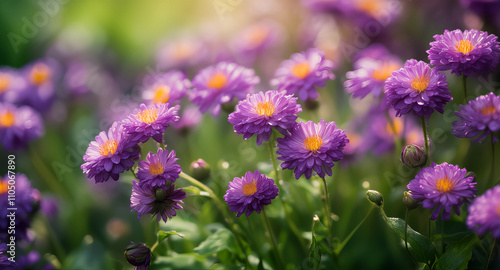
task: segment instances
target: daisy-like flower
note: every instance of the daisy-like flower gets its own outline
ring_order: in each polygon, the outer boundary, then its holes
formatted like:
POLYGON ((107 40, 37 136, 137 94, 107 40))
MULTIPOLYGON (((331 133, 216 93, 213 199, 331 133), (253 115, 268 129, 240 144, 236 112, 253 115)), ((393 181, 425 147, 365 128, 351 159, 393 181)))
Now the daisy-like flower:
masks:
POLYGON ((178 101, 187 94, 188 90, 191 86, 191 84, 184 73, 179 71, 170 71, 166 73, 157 74, 150 76, 145 79, 145 87, 141 90, 143 91, 142 96, 145 101, 152 103, 168 103, 172 104, 178 101))
POLYGON ((327 80, 333 80, 336 76, 330 71, 333 69, 334 65, 332 61, 325 59, 325 55, 323 51, 315 48, 311 48, 304 52, 293 54, 289 59, 282 62, 276 71, 274 77, 270 83, 278 89, 276 90, 286 90, 289 95, 296 94, 300 100, 317 99, 319 95, 316 89, 318 87, 324 87, 327 80))
POLYGON ((228 189, 225 193, 224 198, 229 207, 232 212, 237 212, 237 217, 240 217, 244 213, 248 216, 255 211, 260 214, 260 213, 264 206, 270 204, 272 199, 276 198, 279 193, 279 189, 275 184, 273 179, 267 177, 257 170, 254 172, 246 172, 242 178, 235 177, 228 185, 228 189))
POLYGON ((495 238, 500 238, 500 186, 496 186, 491 189, 487 190, 484 194, 476 198, 468 208, 469 215, 466 222, 469 229, 480 235, 490 231, 495 238))
POLYGON ((175 186, 173 182, 167 181, 166 185, 155 187, 148 185, 141 185, 136 181, 134 179, 133 183, 131 199, 131 205, 132 211, 138 212, 138 220, 143 214, 149 213, 156 217, 159 222, 161 218, 164 222, 176 215, 176 210, 184 209, 179 203, 183 203, 182 199, 187 198, 186 193, 181 189, 175 189, 175 186))
POLYGON ((434 209, 430 219, 435 220, 443 208, 442 219, 449 219, 453 207, 458 216, 460 213, 460 207, 466 200, 474 198, 477 191, 475 187, 477 184, 471 176, 466 176, 467 172, 466 169, 460 169, 458 165, 447 164, 446 162, 439 165, 433 164, 429 167, 421 169, 414 179, 406 186, 411 192, 412 198, 422 201, 418 202, 425 208, 434 209))
POLYGON ((152 137, 156 141, 160 143, 163 142, 163 134, 169 125, 180 119, 177 113, 179 106, 169 107, 169 103, 156 103, 148 106, 141 104, 133 113, 123 120, 123 125, 126 132, 131 135, 131 140, 144 143, 152 137))
POLYGON ((286 91, 273 91, 261 92, 247 96, 245 100, 240 101, 237 105, 235 111, 229 115, 228 120, 234 127, 234 131, 238 134, 243 134, 243 139, 249 139, 253 134, 257 135, 257 145, 261 145, 264 140, 268 141, 271 135, 273 126, 281 133, 284 134, 295 125, 295 121, 298 113, 302 111, 301 106, 296 102, 297 98, 295 98, 291 95, 286 95, 286 91))
POLYGON ((435 110, 442 113, 447 102, 453 99, 448 87, 445 75, 441 73, 435 68, 430 68, 428 64, 422 61, 418 61, 414 59, 406 60, 404 67, 392 73, 392 76, 387 79, 385 85, 385 89, 386 105, 393 107, 396 111, 396 116, 400 116, 412 113, 419 117, 424 116, 428 118, 435 110))
POLYGON ((95 141, 90 142, 89 146, 83 158, 85 162, 81 167, 88 179, 94 179, 96 183, 108 181, 109 177, 115 180, 118 180, 119 174, 131 168, 139 157, 139 146, 137 145, 137 141, 131 140, 129 135, 125 131, 123 125, 119 122, 114 122, 107 133, 103 131, 97 136, 95 137, 95 141))
POLYGON ((140 181, 140 185, 150 185, 154 187, 157 187, 166 185, 167 181, 175 182, 179 175, 181 171, 181 167, 176 163, 177 160, 175 151, 172 150, 169 154, 167 150, 164 151, 162 148, 158 148, 157 154, 153 154, 150 152, 147 154, 146 161, 140 161, 138 170, 137 177, 140 181))
POLYGON ((29 64, 22 69, 27 82, 26 88, 24 91, 21 103, 32 107, 41 112, 47 111, 50 107, 55 99, 55 87, 56 83, 59 78, 59 74, 60 72, 58 64, 52 59, 41 59, 29 64))
POLYGON ((311 121, 306 123, 302 122, 298 123, 284 138, 277 138, 278 146, 277 154, 282 155, 277 158, 284 162, 280 165, 284 169, 294 169, 295 179, 299 179, 301 175, 305 174, 306 178, 310 180, 313 170, 321 177, 325 177, 325 173, 331 177, 333 164, 343 158, 343 149, 349 141, 344 130, 338 129, 334 122, 326 122, 322 118, 318 124, 311 121))
POLYGON ((167 41, 160 45, 160 47, 157 53, 157 67, 162 70, 173 69, 178 69, 185 70, 189 68, 194 67, 202 63, 206 62, 209 51, 207 42, 198 37, 185 35, 173 39, 169 38, 167 41))
POLYGON ((0 101, 4 102, 13 103, 18 103, 23 97, 24 91, 26 87, 27 83, 25 79, 22 75, 18 70, 7 67, 0 67, 0 101))
POLYGON ((5 150, 15 150, 24 148, 28 145, 29 141, 33 140, 42 136, 44 132, 44 128, 41 116, 29 106, 25 106, 17 107, 11 104, 5 103, 0 103, 0 140, 5 150))
POLYGON ((201 112, 204 113, 210 109, 213 116, 217 116, 221 108, 221 104, 231 102, 233 98, 244 99, 246 95, 254 92, 254 85, 258 84, 261 80, 255 74, 254 70, 240 66, 234 63, 225 62, 221 62, 213 66, 208 67, 200 71, 194 78, 192 82, 194 87, 191 93, 190 99, 195 105, 199 106, 201 112))
POLYGON ((451 31, 447 30, 441 35, 434 35, 435 41, 430 43, 431 47, 427 52, 431 65, 435 65, 438 70, 449 70, 458 76, 463 75, 468 76, 485 74, 491 72, 498 63, 500 50, 500 44, 497 40, 497 36, 488 33, 483 31, 479 31, 475 29, 462 31, 458 29, 451 31))
MULTIPOLYGON (((460 119, 452 123, 452 134, 461 138, 475 138, 471 141, 476 142, 480 141, 489 134, 500 130, 500 97, 493 94, 494 93, 489 93, 489 94, 477 97, 475 100, 471 100, 467 105, 460 105, 460 111, 455 113, 460 119)), ((496 137, 493 137, 494 141, 496 142, 496 137)))

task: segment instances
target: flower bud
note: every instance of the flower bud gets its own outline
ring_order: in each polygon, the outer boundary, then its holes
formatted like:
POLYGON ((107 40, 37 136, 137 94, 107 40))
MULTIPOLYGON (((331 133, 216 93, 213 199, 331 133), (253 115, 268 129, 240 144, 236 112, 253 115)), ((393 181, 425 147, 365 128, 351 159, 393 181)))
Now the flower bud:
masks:
POLYGON ((193 161, 190 165, 190 174, 195 178, 201 181, 208 179, 210 175, 210 166, 207 162, 202 159, 197 159, 199 160, 193 161))
POLYGON ((307 99, 304 103, 304 108, 311 111, 317 110, 319 107, 319 101, 314 99, 307 99))
POLYGON ((162 188, 161 187, 157 187, 155 190, 155 197, 157 201, 164 201, 167 195, 166 191, 162 188))
POLYGON ((383 195, 379 192, 375 190, 368 190, 367 192, 367 196, 368 200, 380 207, 383 205, 383 195))
POLYGON ((128 245, 124 251, 124 255, 126 259, 131 265, 138 266, 140 266, 135 269, 147 269, 149 265, 150 261, 151 252, 149 248, 145 244, 141 243, 137 243, 131 242, 132 243, 128 245))
POLYGON ((418 200, 414 199, 411 195, 411 192, 407 191, 404 192, 403 201, 406 206, 407 206, 408 210, 412 210, 418 207, 418 200))
POLYGON ((420 167, 425 165, 427 160, 427 156, 424 150, 420 147, 412 144, 413 145, 408 145, 404 147, 401 156, 401 160, 404 164, 410 168, 415 168, 420 167))

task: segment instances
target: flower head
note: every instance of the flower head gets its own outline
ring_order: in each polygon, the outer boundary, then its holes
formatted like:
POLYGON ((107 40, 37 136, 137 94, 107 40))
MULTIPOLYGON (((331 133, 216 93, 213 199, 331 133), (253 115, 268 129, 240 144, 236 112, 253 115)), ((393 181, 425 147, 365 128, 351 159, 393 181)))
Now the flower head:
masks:
POLYGON ((434 68, 430 68, 428 64, 422 61, 418 61, 414 59, 409 59, 405 64, 403 68, 393 72, 391 77, 387 79, 385 85, 386 105, 393 107, 396 111, 396 116, 400 116, 412 113, 419 117, 423 116, 428 117, 436 110, 442 114, 447 102, 453 99, 448 87, 445 75, 440 73, 434 68))
POLYGON ((449 219, 453 207, 458 215, 460 215, 460 206, 468 199, 474 198, 477 191, 473 177, 466 176, 466 169, 461 169, 456 165, 445 163, 438 165, 434 162, 430 167, 426 167, 419 171, 415 178, 407 186, 411 193, 413 199, 421 199, 420 203, 425 209, 434 209, 430 219, 435 220, 443 209, 442 219, 449 219))
POLYGON ((139 243, 131 242, 126 248, 124 252, 124 255, 126 259, 131 265, 136 266, 135 269, 138 270, 147 270, 149 266, 150 262, 151 252, 150 248, 143 243, 139 243))
POLYGON ((224 198, 232 212, 237 212, 237 217, 244 213, 248 216, 255 211, 259 214, 264 206, 270 204, 272 199, 278 196, 279 191, 277 186, 275 184, 273 179, 267 177, 257 170, 254 172, 246 172, 242 178, 235 177, 229 184, 224 198))
POLYGON ((183 207, 179 204, 184 202, 181 200, 187 197, 185 192, 181 189, 175 189, 174 183, 169 181, 163 186, 154 187, 150 185, 141 185, 136 181, 134 179, 133 183, 131 199, 131 205, 132 211, 138 212, 138 220, 143 214, 149 213, 156 217, 159 222, 161 218, 164 222, 176 215, 176 210, 183 209, 183 207))
POLYGON ((5 150, 14 150, 24 148, 28 145, 29 141, 33 140, 42 136, 44 132, 44 128, 41 116, 29 106, 25 106, 17 107, 11 104, 5 103, 0 103, 0 140, 5 150))
MULTIPOLYGON (((469 101, 468 105, 460 105, 460 111, 455 113, 459 118, 459 120, 453 122, 452 127, 452 134, 461 138, 476 138, 471 141, 475 142, 479 141, 492 132, 496 132, 500 130, 500 97, 493 94, 492 92, 487 95, 480 96, 473 100, 469 101)), ((494 139, 496 141, 495 136, 494 139)))
POLYGON ((320 177, 325 177, 325 173, 330 176, 332 175, 333 162, 340 161, 343 157, 343 149, 349 141, 347 138, 344 130, 338 129, 334 122, 327 122, 326 124, 322 118, 318 124, 310 121, 306 123, 302 122, 298 123, 284 138, 277 138, 278 148, 277 154, 282 155, 277 158, 284 162, 280 165, 284 169, 293 169, 297 180, 304 173, 307 179, 311 177, 313 169, 320 177))
POLYGON ((176 163, 177 160, 175 151, 172 150, 169 154, 167 150, 164 151, 162 148, 158 148, 157 154, 153 154, 150 152, 147 154, 146 161, 140 161, 137 174, 137 177, 140 181, 140 185, 150 185, 154 187, 157 187, 166 185, 167 181, 175 182, 179 175, 181 171, 181 167, 176 163))
POLYGON ((203 116, 197 107, 191 104, 187 106, 186 106, 182 112, 180 116, 180 120, 173 123, 173 128, 182 130, 185 129, 189 129, 193 128, 200 123, 203 117, 203 116))
POLYGON ((43 59, 32 62, 22 69, 27 83, 23 95, 21 103, 32 107, 38 111, 43 112, 49 109, 55 99, 55 87, 59 76, 60 70, 57 63, 52 59, 43 59))
POLYGON ((0 102, 17 103, 21 101, 24 97, 25 89, 27 85, 27 81, 19 70, 13 69, 9 67, 0 67, 0 102))
POLYGON ((274 79, 271 80, 271 85, 277 87, 277 90, 286 90, 289 95, 296 94, 300 100, 317 99, 319 95, 316 89, 318 87, 324 87, 327 80, 332 80, 336 77, 331 71, 334 66, 333 62, 325 59, 325 55, 323 51, 315 48, 311 48, 304 52, 293 54, 289 59, 282 62, 275 73, 274 79))
POLYGON ((280 133, 284 134, 295 125, 295 121, 298 113, 302 111, 301 106, 295 102, 297 99, 290 95, 286 95, 286 91, 268 91, 264 93, 261 92, 247 96, 245 100, 240 101, 237 105, 235 111, 229 115, 228 120, 234 127, 234 131, 238 134, 244 134, 243 139, 249 139, 253 134, 257 135, 257 145, 261 145, 263 140, 268 141, 274 126, 280 133))
POLYGON ((497 40, 497 36, 493 35, 483 31, 479 31, 475 29, 462 31, 458 29, 451 31, 447 30, 441 35, 434 35, 435 41, 430 43, 431 47, 427 52, 431 65, 435 65, 438 70, 449 70, 458 76, 463 75, 467 76, 476 75, 482 75, 491 72, 498 63, 500 50, 500 44, 497 40))
POLYGON ((491 189, 487 190, 484 194, 476 198, 471 204, 468 209, 469 215, 466 222, 468 227, 470 229, 478 234, 483 234, 490 230, 495 238, 500 238, 500 186, 496 186, 491 189))
POLYGON ((131 135, 131 140, 144 143, 151 137, 156 141, 161 143, 163 140, 163 134, 168 126, 176 121, 178 121, 179 117, 177 113, 179 106, 169 107, 169 103, 156 103, 149 106, 142 104, 130 115, 123 121, 123 126, 126 132, 131 135))
POLYGON ((96 183, 107 181, 110 177, 117 181, 119 177, 119 174, 131 168, 139 157, 139 148, 136 141, 130 139, 130 137, 125 131, 123 125, 119 122, 114 122, 107 133, 103 131, 97 136, 95 137, 95 141, 90 142, 89 146, 83 158, 85 162, 81 167, 84 173, 87 174, 87 178, 94 179, 96 183))
POLYGON ((173 104, 177 102, 188 93, 188 88, 190 90, 191 84, 184 73, 176 70, 165 73, 157 74, 150 76, 145 79, 145 85, 143 89, 142 88, 143 94, 142 95, 144 100, 153 103, 167 103, 173 104))
POLYGON ((185 35, 187 36, 181 36, 174 39, 169 38, 167 41, 160 45, 160 47, 157 53, 157 62, 158 68, 162 70, 173 69, 179 69, 184 70, 199 65, 207 60, 209 49, 208 51, 207 42, 198 37, 185 35))

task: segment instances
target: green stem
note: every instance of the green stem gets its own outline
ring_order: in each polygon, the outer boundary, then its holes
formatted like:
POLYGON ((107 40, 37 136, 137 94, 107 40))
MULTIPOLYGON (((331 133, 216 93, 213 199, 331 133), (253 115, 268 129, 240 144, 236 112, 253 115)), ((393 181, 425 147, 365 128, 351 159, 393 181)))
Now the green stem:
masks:
POLYGON ((276 239, 270 225, 268 218, 266 214, 265 207, 262 210, 263 218, 265 221, 266 228, 269 234, 273 248, 276 257, 277 265, 277 269, 285 269, 284 266, 284 264, 279 252, 277 244, 276 239))
POLYGON ((167 149, 165 147, 165 145, 162 141, 160 144, 159 142, 160 148, 162 148, 163 150, 167 149))
POLYGON ((136 180, 137 178, 135 171, 136 167, 135 166, 131 168, 130 171, 133 175, 136 180))
POLYGON ((408 225, 408 215, 409 211, 407 207, 406 209, 405 216, 405 228, 404 235, 405 247, 409 255, 414 263, 417 263, 415 259, 411 253, 408 247, 407 237, 408 225))
POLYGON ((331 225, 330 220, 331 218, 330 203, 328 189, 326 181, 324 177, 322 177, 323 182, 324 186, 325 199, 324 203, 325 209, 326 220, 325 224, 327 228, 331 235, 331 225))
POLYGON ((385 116, 392 131, 394 135, 393 134, 394 138, 395 150, 397 152, 402 150, 401 143, 401 138, 400 138, 394 121, 393 118, 391 118, 388 111, 386 109, 385 114, 385 116))
POLYGON ((157 239, 156 241, 150 249, 151 253, 153 253, 155 249, 158 245, 159 243, 157 239))
POLYGON ((496 243, 496 239, 495 237, 491 246, 488 258, 486 269, 490 268, 489 267, 489 265, 491 261, 492 256, 496 243))
POLYGON ((429 153, 429 141, 427 129, 427 122, 424 115, 423 117, 422 115, 421 120, 421 121, 423 133, 425 144, 425 152, 427 156, 427 163, 431 162, 431 159, 429 153))
POLYGON ((68 195, 61 183, 58 183, 56 179, 58 179, 47 166, 44 161, 42 157, 40 157, 35 149, 31 148, 30 147, 29 152, 31 161, 36 170, 38 175, 42 178, 45 184, 51 189, 53 193, 58 194, 67 198, 68 195))
POLYGON ((334 251, 335 254, 338 255, 356 232, 358 230, 368 217, 372 211, 373 209, 373 205, 369 210, 365 216, 360 222, 350 233, 343 241, 334 251))
POLYGON ((274 148, 274 143, 276 140, 276 136, 273 131, 273 133, 268 143, 268 148, 271 160, 274 170, 276 179, 277 179, 276 183, 278 186, 279 188, 279 182, 281 178, 279 174, 278 165, 277 165, 275 153, 274 148))
POLYGON ((464 104, 468 103, 467 102, 468 93, 467 92, 467 76, 463 75, 462 78, 463 87, 464 91, 464 104))

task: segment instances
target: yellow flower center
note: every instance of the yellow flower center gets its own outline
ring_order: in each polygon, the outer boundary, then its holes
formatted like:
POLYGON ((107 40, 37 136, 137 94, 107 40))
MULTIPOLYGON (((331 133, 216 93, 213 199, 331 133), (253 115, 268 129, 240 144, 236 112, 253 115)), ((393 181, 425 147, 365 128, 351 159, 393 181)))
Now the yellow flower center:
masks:
POLYGON ((35 65, 32 69, 30 73, 30 80, 32 84, 39 86, 49 80, 50 76, 50 70, 48 66, 44 64, 40 63, 35 65))
POLYGON ((426 75, 421 75, 423 76, 416 77, 412 79, 411 83, 411 87, 419 93, 425 91, 430 81, 430 78, 426 75))
POLYGON ((7 111, 0 114, 0 126, 3 127, 9 127, 13 126, 15 121, 15 117, 13 113, 9 111, 7 111))
POLYGON ((156 121, 158 116, 158 109, 152 108, 153 109, 148 109, 141 111, 136 114, 136 118, 143 122, 147 124, 150 124, 156 121))
POLYGON ((373 72, 372 77, 378 80, 383 81, 384 81, 391 76, 393 71, 397 70, 401 67, 395 64, 385 63, 383 63, 380 68, 379 68, 373 72))
POLYGON ((160 85, 155 88, 155 93, 152 101, 154 102, 152 103, 165 103, 169 101, 170 97, 170 87, 166 85, 160 85))
POLYGON ((114 154, 116 152, 118 144, 117 143, 115 140, 109 140, 99 147, 99 153, 103 156, 110 156, 114 154))
POLYGON ((6 91, 9 87, 11 82, 11 78, 10 75, 6 74, 0 74, 0 93, 2 93, 6 91))
POLYGON ((322 141, 321 137, 317 135, 312 135, 314 136, 308 137, 304 141, 305 148, 310 151, 315 152, 322 146, 322 141))
POLYGON ((365 12, 366 13, 375 17, 378 14, 382 7, 382 5, 381 1, 377 0, 361 0, 357 1, 357 6, 360 10, 365 12))
POLYGON ((496 209, 496 213, 499 217, 500 215, 500 204, 499 204, 496 209))
POLYGON ((262 43, 268 35, 269 33, 268 29, 262 26, 255 26, 257 27, 253 27, 249 32, 247 38, 249 45, 253 47, 256 47, 262 43))
POLYGON ((255 108, 256 112, 261 116, 263 115, 268 116, 266 117, 272 116, 275 111, 275 108, 271 101, 264 101, 266 102, 261 102, 256 105, 255 108))
POLYGON ((188 58, 195 53, 195 49, 193 45, 189 42, 185 41, 183 41, 176 44, 175 44, 174 48, 172 52, 172 57, 179 60, 183 60, 188 58))
POLYGON ((252 195, 257 192, 256 182, 255 179, 252 179, 252 181, 253 182, 244 184, 243 189, 243 193, 247 196, 252 195))
POLYGON ((222 73, 218 72, 213 75, 212 76, 209 80, 207 86, 208 88, 215 89, 220 89, 224 87, 226 85, 227 81, 227 76, 222 73))
POLYGON ((455 45, 457 52, 462 52, 460 53, 466 54, 472 51, 474 48, 469 40, 461 40, 457 42, 456 43, 455 45))
POLYGON ((493 114, 497 112, 497 109, 493 106, 489 105, 491 106, 487 106, 481 109, 480 111, 483 115, 487 116, 493 114))
POLYGON ((453 188, 454 183, 449 179, 445 176, 444 178, 437 180, 436 184, 436 188, 441 192, 445 193, 449 191, 453 188))
POLYGON ((8 189, 8 182, 4 180, 0 179, 0 195, 6 193, 7 193, 8 189))
POLYGON ((390 122, 386 124, 386 132, 391 135, 397 136, 403 129, 403 125, 404 127, 403 120, 402 122, 401 118, 396 118, 392 119, 392 126, 390 122))
POLYGON ((164 167, 162 163, 160 162, 156 162, 158 163, 151 163, 149 166, 149 170, 152 176, 153 175, 158 175, 163 173, 164 171, 164 167))
POLYGON ((308 61, 294 65, 291 69, 293 75, 301 79, 303 79, 309 75, 310 69, 308 61))

